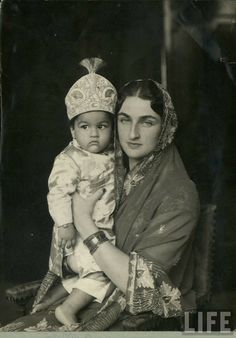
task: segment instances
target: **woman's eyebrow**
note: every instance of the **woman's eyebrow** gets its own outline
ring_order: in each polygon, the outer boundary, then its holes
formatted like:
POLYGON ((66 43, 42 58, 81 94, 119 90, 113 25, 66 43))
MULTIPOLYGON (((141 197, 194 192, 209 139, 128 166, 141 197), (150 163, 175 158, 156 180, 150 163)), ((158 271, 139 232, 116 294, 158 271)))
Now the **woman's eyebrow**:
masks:
MULTIPOLYGON (((142 115, 144 116, 140 116, 138 119, 142 121, 148 119, 152 119, 153 121, 157 121, 159 120, 157 115, 157 117, 150 115, 142 115)), ((131 117, 127 114, 123 112, 119 112, 118 115, 121 115, 127 118, 129 118, 131 117)))
POLYGON ((126 117, 131 117, 129 115, 123 112, 118 112, 118 115, 122 115, 126 117))
POLYGON ((157 118, 151 115, 145 115, 143 116, 142 116, 139 118, 144 120, 145 119, 150 119, 157 120, 157 118))

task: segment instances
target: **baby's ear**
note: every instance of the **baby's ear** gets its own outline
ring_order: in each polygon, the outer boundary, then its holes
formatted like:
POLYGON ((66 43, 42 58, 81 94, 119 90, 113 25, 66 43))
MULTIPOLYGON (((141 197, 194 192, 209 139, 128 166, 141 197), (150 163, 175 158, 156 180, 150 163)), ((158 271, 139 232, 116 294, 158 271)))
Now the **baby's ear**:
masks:
POLYGON ((70 127, 71 134, 73 139, 75 138, 75 134, 74 129, 73 127, 70 127))

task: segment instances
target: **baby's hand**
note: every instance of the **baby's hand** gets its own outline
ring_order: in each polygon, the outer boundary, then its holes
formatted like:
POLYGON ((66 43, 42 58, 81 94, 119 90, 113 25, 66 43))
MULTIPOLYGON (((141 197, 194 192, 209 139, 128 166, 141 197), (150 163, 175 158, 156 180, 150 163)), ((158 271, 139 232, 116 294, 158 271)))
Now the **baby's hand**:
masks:
POLYGON ((58 231, 59 243, 59 247, 65 248, 65 246, 68 248, 74 247, 75 245, 75 239, 77 231, 72 223, 69 223, 59 227, 58 231))

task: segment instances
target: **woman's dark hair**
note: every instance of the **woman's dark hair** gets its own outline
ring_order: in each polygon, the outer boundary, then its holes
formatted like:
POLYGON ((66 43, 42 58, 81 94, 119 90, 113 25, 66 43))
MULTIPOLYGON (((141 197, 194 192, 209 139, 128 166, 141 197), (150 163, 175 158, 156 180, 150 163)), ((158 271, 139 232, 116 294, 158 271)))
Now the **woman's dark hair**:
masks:
POLYGON ((161 116, 163 115, 163 106, 164 108, 163 99, 163 94, 161 90, 153 80, 149 79, 144 79, 142 80, 135 80, 130 82, 121 88, 116 107, 117 111, 119 111, 123 103, 127 97, 137 97, 146 100, 150 100, 151 104, 151 108, 158 114, 161 116))

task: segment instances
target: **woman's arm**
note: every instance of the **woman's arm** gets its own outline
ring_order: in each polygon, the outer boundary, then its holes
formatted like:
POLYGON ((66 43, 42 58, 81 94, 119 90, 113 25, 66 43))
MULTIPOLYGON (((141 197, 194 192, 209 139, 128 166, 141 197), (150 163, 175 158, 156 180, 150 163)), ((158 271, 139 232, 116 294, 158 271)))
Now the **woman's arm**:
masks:
POLYGON ((128 278, 129 256, 121 251, 109 242, 106 242, 99 246, 99 247, 93 255, 96 261, 103 271, 109 278, 122 292, 126 293, 128 278))
MULTIPOLYGON (((93 255, 94 258, 102 270, 109 278, 119 289, 125 293, 127 286, 128 278, 129 256, 117 248, 109 242, 103 242, 98 248, 93 255)), ((96 226, 91 216, 96 202, 102 195, 103 191, 99 191, 90 198, 85 200, 77 193, 74 194, 73 199, 73 207, 74 223, 82 238, 85 239, 91 235, 99 230, 96 226)))

